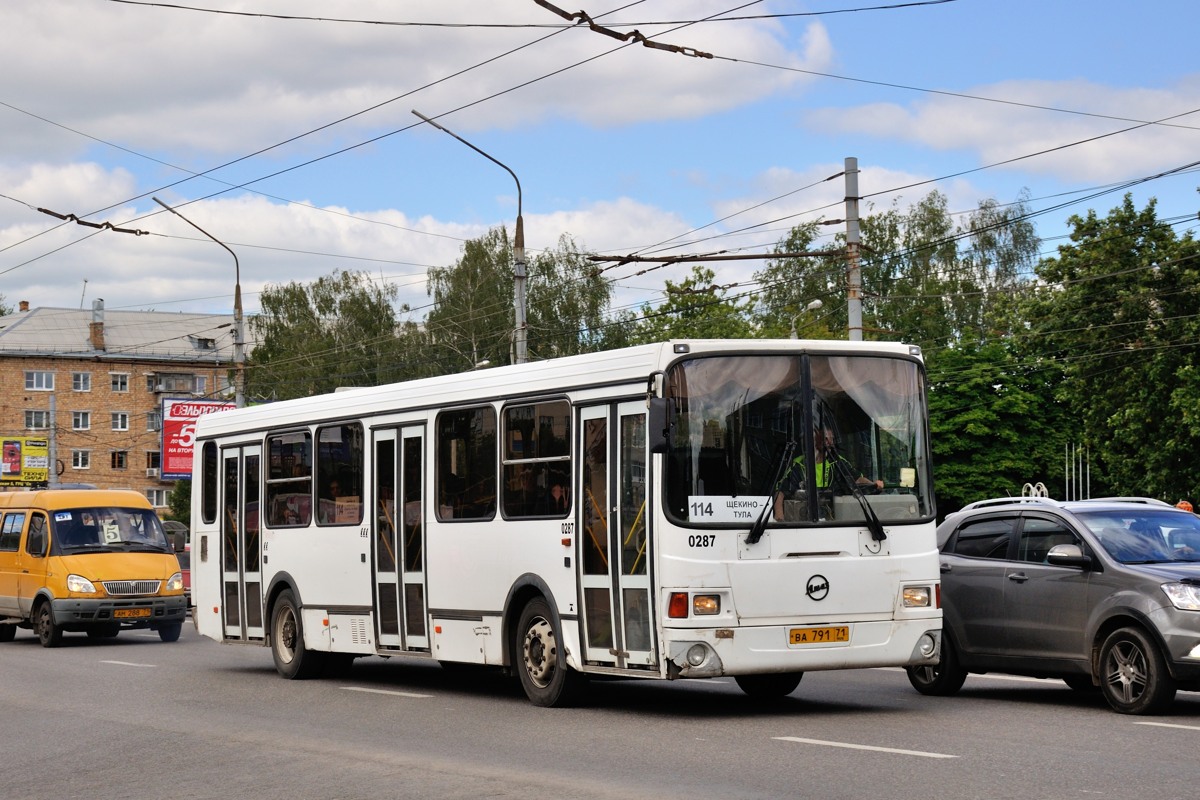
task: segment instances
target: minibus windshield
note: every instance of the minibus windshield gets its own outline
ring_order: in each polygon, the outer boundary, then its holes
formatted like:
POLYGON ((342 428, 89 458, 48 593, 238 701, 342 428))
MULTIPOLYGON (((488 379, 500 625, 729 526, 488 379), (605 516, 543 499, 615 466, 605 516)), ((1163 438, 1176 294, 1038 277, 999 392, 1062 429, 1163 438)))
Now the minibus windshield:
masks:
POLYGON ((52 511, 53 538, 62 553, 78 552, 127 551, 134 549, 146 549, 171 552, 161 523, 153 511, 146 509, 111 507, 87 507, 52 511))

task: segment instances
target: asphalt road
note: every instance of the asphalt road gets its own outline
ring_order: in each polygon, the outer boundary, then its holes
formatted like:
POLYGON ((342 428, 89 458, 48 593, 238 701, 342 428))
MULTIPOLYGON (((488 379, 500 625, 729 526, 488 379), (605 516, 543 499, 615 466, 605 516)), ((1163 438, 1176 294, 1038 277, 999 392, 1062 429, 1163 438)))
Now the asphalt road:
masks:
POLYGON ((899 669, 810 673, 789 699, 765 704, 750 702, 731 680, 596 682, 584 707, 551 711, 530 706, 515 681, 489 671, 447 672, 432 662, 408 658, 359 660, 345 678, 291 683, 276 676, 268 649, 229 647, 201 638, 187 625, 179 643, 162 644, 155 633, 129 632, 100 643, 69 633, 60 649, 44 650, 27 630, 0 646, 0 794, 4 799, 193 798, 268 800, 275 798, 903 798, 1195 798, 1200 791, 1200 694, 1180 693, 1170 715, 1132 718, 1110 712, 1098 693, 1076 693, 1058 682, 974 675, 954 699, 918 696, 899 669))

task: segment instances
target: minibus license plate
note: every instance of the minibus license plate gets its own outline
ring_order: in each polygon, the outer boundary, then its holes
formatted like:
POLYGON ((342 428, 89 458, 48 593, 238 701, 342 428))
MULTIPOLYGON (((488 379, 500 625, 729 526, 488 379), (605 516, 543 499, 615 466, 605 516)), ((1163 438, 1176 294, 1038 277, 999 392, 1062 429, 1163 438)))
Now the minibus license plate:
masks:
POLYGON ((829 626, 825 627, 793 628, 789 630, 789 644, 795 645, 839 643, 849 642, 849 626, 829 626))
POLYGON ((125 609, 117 609, 113 611, 114 618, 134 618, 149 617, 151 614, 151 608, 129 608, 125 609))

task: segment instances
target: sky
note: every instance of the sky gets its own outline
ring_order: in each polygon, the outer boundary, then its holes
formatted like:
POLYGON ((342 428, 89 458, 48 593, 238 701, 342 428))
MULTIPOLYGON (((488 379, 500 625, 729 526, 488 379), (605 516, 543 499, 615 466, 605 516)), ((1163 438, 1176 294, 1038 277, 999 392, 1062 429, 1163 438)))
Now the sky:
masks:
MULTIPOLYGON (((393 284, 415 320, 429 308, 426 269, 454 265, 466 241, 523 217, 527 250, 553 249, 564 235, 580 250, 609 256, 766 253, 801 221, 844 218, 844 159, 857 158, 861 214, 907 206, 938 190, 954 213, 1027 198, 1048 257, 1063 240, 1071 214, 1108 213, 1130 191, 1139 209, 1153 198, 1180 235, 1196 228, 1200 161, 1200 66, 1195 47, 1200 7, 1194 0, 932 0, 928 2, 681 0, 535 2, 531 0, 342 0, 193 0, 174 4, 117 0, 4 0, 0 22, 0 295, 7 306, 87 308, 99 298, 111 309, 230 313, 239 276, 247 314, 256 312, 262 289, 351 269, 393 284), (635 31, 667 49, 648 47, 567 21, 545 6, 587 13, 599 28, 622 35, 635 31), (413 114, 415 109, 505 165, 513 174, 413 114), (143 234, 79 225, 68 216, 143 234)), ((681 281, 691 270, 686 264, 667 268, 637 263, 609 269, 616 309, 661 304, 666 280, 681 281)), ((761 261, 711 263, 721 285, 748 284, 761 261)))

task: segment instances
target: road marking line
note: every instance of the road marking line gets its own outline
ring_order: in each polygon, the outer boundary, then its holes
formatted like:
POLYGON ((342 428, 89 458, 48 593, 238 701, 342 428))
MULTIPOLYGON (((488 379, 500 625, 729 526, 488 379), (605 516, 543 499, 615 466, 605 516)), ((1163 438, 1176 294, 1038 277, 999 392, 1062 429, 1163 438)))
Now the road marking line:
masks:
POLYGON ((405 697, 416 698, 430 698, 434 696, 432 695, 415 693, 399 691, 347 686, 348 687, 340 687, 345 690, 405 697))
POLYGON ((156 664, 149 664, 132 662, 128 662, 112 660, 102 660, 101 663, 125 666, 141 667, 148 668, 153 668, 157 666, 156 664))
MULTIPOLYGON (((979 679, 986 679, 1000 681, 1035 683, 1047 685, 1057 684, 1059 686, 1064 686, 1059 679, 1051 678, 1040 678, 992 673, 982 674, 970 673, 967 677, 973 681, 979 679)), ((900 667, 878 667, 876 668, 870 668, 880 671, 894 671, 905 672, 904 668, 900 667)))
POLYGON ((1200 726, 1185 725, 1156 722, 1136 722, 1132 724, 1173 728, 1191 730, 1200 730, 1200 726))
POLYGON ((842 748, 883 752, 931 758, 957 758, 960 756, 945 754, 881 747, 829 741, 795 737, 772 737, 776 740, 842 748))

